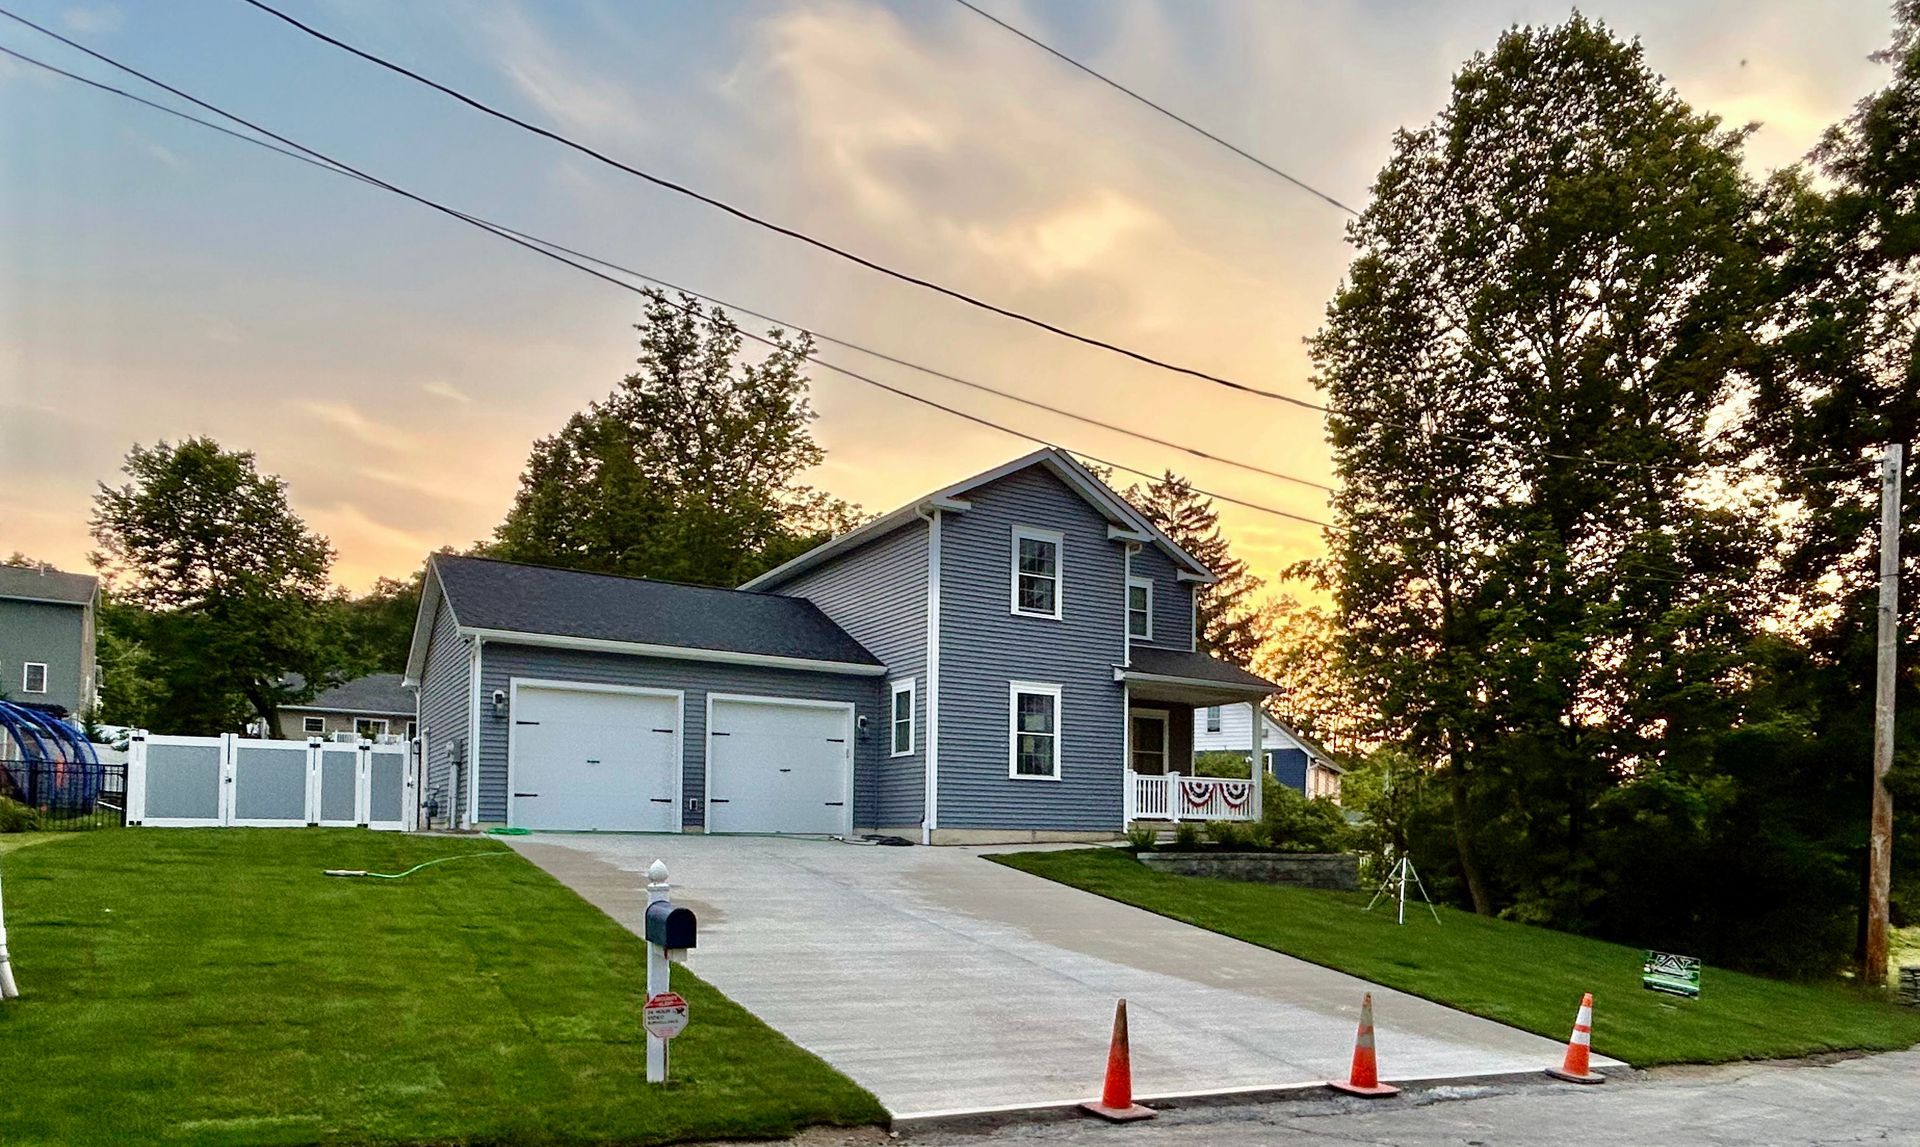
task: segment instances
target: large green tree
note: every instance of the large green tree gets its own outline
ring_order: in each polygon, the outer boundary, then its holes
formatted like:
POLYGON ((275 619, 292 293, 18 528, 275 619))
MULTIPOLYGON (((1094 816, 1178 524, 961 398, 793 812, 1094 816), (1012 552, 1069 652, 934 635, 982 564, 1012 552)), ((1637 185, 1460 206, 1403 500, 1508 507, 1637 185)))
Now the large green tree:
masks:
MULTIPOLYGON (((1830 832, 1858 864, 1865 846, 1865 814, 1869 801, 1880 493, 1874 460, 1887 443, 1911 448, 1920 438, 1920 105, 1920 0, 1899 0, 1892 44, 1875 58, 1891 67, 1891 79, 1830 130, 1806 163, 1775 176, 1767 190, 1768 247, 1775 294, 1749 435, 1784 503, 1779 516, 1786 532, 1781 585, 1794 607, 1787 617, 1810 647, 1799 680, 1809 699, 1798 738, 1821 747, 1821 768, 1805 777, 1805 800, 1834 809, 1830 832)), ((1920 486, 1908 465, 1902 511, 1899 710, 1896 775, 1897 806, 1920 799, 1920 691, 1912 672, 1920 623, 1920 486)), ((1920 918, 1920 818, 1909 813, 1896 819, 1896 912, 1920 918)))
POLYGON ((652 292, 640 330, 640 368, 612 393, 572 417, 558 433, 535 443, 512 507, 488 552, 516 560, 714 585, 736 585, 859 521, 858 510, 800 482, 825 456, 811 435, 806 362, 813 346, 809 335, 770 331, 771 348, 757 357, 742 355, 742 332, 722 308, 703 309, 697 298, 652 292))
POLYGON ((1757 259, 1750 224, 1755 195, 1742 170, 1742 136, 1690 107, 1648 67, 1641 50, 1578 14, 1560 26, 1513 29, 1457 73, 1449 106, 1426 127, 1398 134, 1368 209, 1349 229, 1358 254, 1312 345, 1341 481, 1328 572, 1345 638, 1344 658, 1362 694, 1379 699, 1384 735, 1438 766, 1448 791, 1458 875, 1474 908, 1587 925, 1607 874, 1596 871, 1595 808, 1623 779, 1679 757, 1700 756, 1730 716, 1759 589, 1739 576, 1766 553, 1766 536, 1723 495, 1694 478, 1722 458, 1709 421, 1732 405, 1752 334, 1757 259))
POLYGON ((1246 562, 1234 555, 1220 527, 1218 512, 1211 498, 1194 490, 1189 480, 1168 470, 1158 479, 1129 487, 1125 498, 1176 544, 1216 574, 1217 582, 1194 589, 1198 650, 1245 667, 1251 665, 1267 639, 1267 625, 1258 597, 1264 581, 1252 573, 1246 562))
POLYGON ((292 510, 283 480, 258 472, 252 453, 224 450, 209 437, 131 449, 122 468, 130 481, 117 487, 99 486, 90 527, 100 549, 94 560, 108 580, 113 602, 106 686, 109 699, 129 690, 130 715, 146 715, 154 732, 203 733, 230 731, 254 716, 275 728, 278 707, 303 695, 282 682, 287 673, 300 673, 312 687, 325 679, 335 650, 322 612, 333 549, 292 510), (137 666, 152 674, 145 690, 112 678, 137 666))

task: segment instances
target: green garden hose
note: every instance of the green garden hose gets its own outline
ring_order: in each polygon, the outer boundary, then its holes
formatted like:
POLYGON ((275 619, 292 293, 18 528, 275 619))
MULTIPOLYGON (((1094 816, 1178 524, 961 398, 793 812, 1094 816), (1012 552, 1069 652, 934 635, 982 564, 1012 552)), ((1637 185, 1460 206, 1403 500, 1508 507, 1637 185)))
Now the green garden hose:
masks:
POLYGON ((470 852, 428 860, 399 873, 383 873, 360 870, 329 869, 324 871, 324 875, 335 877, 358 877, 394 880, 401 879, 430 866, 465 859, 503 856, 512 854, 505 850, 490 850, 481 852, 470 852))

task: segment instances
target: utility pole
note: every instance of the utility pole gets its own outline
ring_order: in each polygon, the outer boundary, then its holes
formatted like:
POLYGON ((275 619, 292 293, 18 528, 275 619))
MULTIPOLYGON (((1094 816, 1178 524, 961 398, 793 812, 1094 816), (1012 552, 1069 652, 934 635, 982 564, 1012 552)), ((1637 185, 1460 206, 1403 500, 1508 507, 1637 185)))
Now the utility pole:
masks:
POLYGON ((1882 463, 1881 486, 1882 501, 1875 716, 1873 733, 1872 802, 1869 848, 1869 879, 1863 977, 1870 986, 1883 986, 1887 983, 1889 910, 1892 835, 1892 803, 1884 781, 1893 762, 1898 636, 1898 590, 1900 566, 1901 485, 1903 445, 1887 444, 1882 463))

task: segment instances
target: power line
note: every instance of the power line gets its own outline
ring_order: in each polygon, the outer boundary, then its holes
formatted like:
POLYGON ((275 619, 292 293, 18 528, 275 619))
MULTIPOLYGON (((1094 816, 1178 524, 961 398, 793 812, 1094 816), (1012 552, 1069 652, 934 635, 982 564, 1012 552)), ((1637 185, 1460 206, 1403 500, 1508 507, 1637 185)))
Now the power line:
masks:
POLYGON ((329 45, 436 90, 476 110, 557 143, 656 186, 696 200, 763 229, 806 244, 873 271, 1018 322, 1161 369, 1210 382, 1229 389, 1325 414, 1326 408, 1317 403, 1178 364, 993 303, 926 278, 902 271, 797 229, 770 220, 708 194, 625 163, 566 136, 513 115, 401 65, 321 31, 259 0, 244 0, 248 4, 329 45))
MULTIPOLYGON (((681 292, 746 316, 809 333, 815 338, 938 378, 1125 436, 1260 475, 1330 493, 1337 492, 1331 485, 1223 456, 1066 409, 931 367, 677 284, 457 208, 449 208, 466 219, 519 238, 674 291, 681 292)), ((0 45, 0 53, 71 79, 334 174, 376 186, 383 185, 364 176, 188 114, 115 87, 64 70, 0 45)))
POLYGON ((1328 204, 1357 218, 1361 212, 1225 139, 1013 25, 980 8, 967 0, 954 0, 961 6, 1111 88, 1144 105, 1328 204))
MULTIPOLYGON (((113 87, 77 75, 4 47, 0 51, 14 58, 229 135, 354 178, 406 198, 627 291, 647 296, 647 290, 613 277, 540 245, 542 241, 524 237, 388 182, 219 107, 112 58, 39 27, 2 8, 0 13, 206 110, 304 153, 297 155, 113 87)), ((1150 480, 1157 480, 1161 475, 1090 454, 941 403, 811 354, 807 359, 827 369, 942 412, 1039 445, 1068 450, 1097 463, 1150 480)), ((1325 529, 1338 530, 1332 524, 1304 515, 1192 486, 1193 491, 1213 499, 1325 529)), ((742 329, 741 336, 778 350, 779 342, 742 329)), ((668 305, 688 310, 668 300, 668 305)))

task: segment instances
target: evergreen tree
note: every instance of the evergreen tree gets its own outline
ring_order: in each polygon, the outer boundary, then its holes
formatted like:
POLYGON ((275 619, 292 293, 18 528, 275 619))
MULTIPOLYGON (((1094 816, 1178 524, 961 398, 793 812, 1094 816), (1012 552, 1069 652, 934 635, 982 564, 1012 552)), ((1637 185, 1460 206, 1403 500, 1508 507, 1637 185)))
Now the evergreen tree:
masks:
POLYGON ((1188 480, 1167 470, 1162 477, 1143 486, 1136 484, 1126 492, 1127 500, 1180 547, 1212 571, 1218 579, 1213 585, 1195 587, 1198 650, 1244 667, 1251 665, 1266 639, 1267 627, 1257 598, 1264 582, 1252 573, 1245 562, 1233 555, 1219 525, 1218 513, 1211 499, 1194 491, 1188 480))

